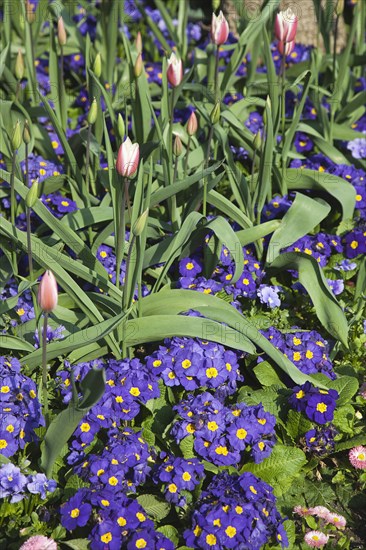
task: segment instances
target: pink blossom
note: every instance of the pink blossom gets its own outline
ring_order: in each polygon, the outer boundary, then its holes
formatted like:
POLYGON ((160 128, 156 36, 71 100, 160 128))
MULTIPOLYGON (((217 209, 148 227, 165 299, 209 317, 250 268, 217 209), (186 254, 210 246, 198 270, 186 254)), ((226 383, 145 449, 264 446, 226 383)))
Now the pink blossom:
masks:
POLYGON ((55 541, 46 537, 41 535, 37 535, 30 538, 21 546, 19 550, 57 550, 57 545, 55 541))
POLYGON ((217 17, 213 12, 212 16, 211 29, 211 38, 212 42, 218 46, 224 44, 227 40, 229 33, 229 24, 224 16, 222 10, 217 17))
POLYGON ((291 42, 295 40, 296 33, 297 29, 298 19, 290 7, 285 11, 281 11, 276 15, 275 24, 275 35, 277 39, 281 42, 291 42))
POLYGON ((352 465, 353 466, 358 469, 366 469, 366 447, 361 446, 357 446, 349 451, 349 459, 352 465))
POLYGON ((314 509, 312 508, 308 508, 297 505, 299 506, 295 506, 293 511, 298 515, 299 515, 302 517, 313 515, 314 511, 314 509))
POLYGON ((364 382, 361 386, 359 392, 362 398, 365 399, 366 399, 366 382, 364 382))
POLYGON ((128 136, 125 141, 121 145, 118 152, 116 166, 117 172, 121 175, 125 177, 132 177, 137 170, 139 161, 139 146, 137 143, 133 144, 128 136))
POLYGON ((346 524, 346 520, 342 515, 334 513, 330 513, 324 518, 326 522, 334 525, 339 529, 343 530, 345 528, 346 524))
POLYGON ((56 279, 51 271, 47 270, 43 276, 39 285, 38 290, 38 302, 42 310, 48 313, 52 311, 56 308, 58 300, 58 292, 56 279))
POLYGON ((319 531, 315 530, 314 530, 305 534, 304 541, 311 547, 318 548, 322 548, 328 542, 329 538, 329 536, 319 531))
POLYGON ((312 514, 324 519, 327 517, 330 512, 326 507, 322 506, 317 506, 313 508, 312 507, 313 514, 312 514))
POLYGON ((182 81, 183 77, 183 67, 182 60, 178 58, 176 54, 173 51, 168 61, 167 74, 168 82, 174 87, 179 86, 182 81))
POLYGON ((278 49, 282 56, 284 54, 287 56, 291 54, 295 47, 295 41, 285 42, 280 41, 277 45, 278 49))

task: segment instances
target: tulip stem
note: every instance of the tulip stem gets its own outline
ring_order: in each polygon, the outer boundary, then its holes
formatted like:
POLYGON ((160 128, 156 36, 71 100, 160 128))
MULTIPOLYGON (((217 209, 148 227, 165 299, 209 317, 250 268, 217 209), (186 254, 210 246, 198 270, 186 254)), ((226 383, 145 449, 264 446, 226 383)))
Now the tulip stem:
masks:
POLYGON ((120 200, 120 213, 119 217, 118 230, 116 242, 116 284, 117 288, 121 288, 120 275, 121 277, 121 265, 124 253, 125 237, 125 212, 126 194, 126 190, 127 184, 125 179, 123 186, 123 190, 119 190, 120 200))
POLYGON ((31 240, 31 209, 28 207, 26 207, 26 213, 27 235, 27 245, 28 259, 29 273, 31 282, 34 282, 33 265, 32 251, 31 240))
POLYGON ((186 175, 187 174, 188 164, 190 149, 191 141, 191 137, 189 134, 188 139, 187 148, 186 153, 184 167, 184 175, 186 175))
MULTIPOLYGON (((211 125, 208 137, 206 154, 205 165, 205 169, 208 168, 209 161, 210 157, 210 148, 214 130, 214 127, 212 123, 211 125)), ((204 217, 206 217, 207 205, 207 177, 204 178, 203 187, 203 207, 202 212, 204 217)))
POLYGON ((214 85, 215 101, 216 103, 219 98, 219 87, 218 83, 219 69, 219 46, 218 44, 216 48, 215 65, 215 73, 214 79, 215 77, 214 85))
MULTIPOLYGON (((89 189, 89 175, 90 153, 90 145, 92 129, 92 125, 88 124, 87 142, 86 146, 86 150, 85 171, 86 169, 85 178, 85 192, 86 206, 90 208, 89 189)), ((92 243, 92 228, 90 225, 88 229, 89 240, 90 246, 92 243)))
POLYGON ((333 55, 333 65, 332 69, 333 73, 333 92, 335 91, 334 88, 336 77, 335 72, 336 74, 336 58, 337 44, 338 32, 339 16, 340 15, 336 14, 335 24, 334 33, 333 55))
POLYGON ((282 160, 281 164, 282 174, 282 182, 281 189, 286 191, 287 187, 285 183, 285 163, 286 163, 283 152, 284 151, 285 133, 285 100, 286 96, 285 81, 286 59, 286 44, 285 42, 281 62, 281 70, 280 68, 281 74, 281 129, 282 143, 281 141, 282 149, 282 160))
POLYGON ((48 313, 44 311, 44 317, 42 337, 42 385, 43 399, 44 415, 46 423, 47 427, 49 423, 48 412, 48 400, 47 377, 47 335, 48 317, 48 313))
MULTIPOLYGON (((12 168, 10 180, 10 197, 11 219, 11 224, 15 227, 15 211, 16 207, 15 198, 15 177, 16 161, 16 157, 17 151, 13 151, 12 164, 12 168)), ((17 259, 15 250, 12 250, 12 261, 14 273, 17 273, 17 259)))

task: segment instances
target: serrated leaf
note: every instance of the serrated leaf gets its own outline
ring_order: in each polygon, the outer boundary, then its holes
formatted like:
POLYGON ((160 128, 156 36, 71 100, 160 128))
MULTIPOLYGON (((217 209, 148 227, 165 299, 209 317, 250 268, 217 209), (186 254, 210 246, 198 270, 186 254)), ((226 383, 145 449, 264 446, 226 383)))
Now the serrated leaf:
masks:
POLYGON ((85 539, 72 539, 74 540, 64 541, 63 540, 62 544, 72 549, 73 550, 88 550, 90 547, 90 541, 89 541, 85 539))
POLYGON ((263 361, 258 364, 253 370, 255 375, 260 383, 264 386, 281 385, 279 386, 286 387, 281 381, 279 377, 274 369, 267 361, 263 361))
POLYGON ((179 534, 176 528, 171 525, 165 525, 163 526, 158 528, 157 531, 161 533, 166 537, 172 541, 175 545, 177 545, 179 541, 179 534))
POLYGON ((328 507, 332 508, 331 503, 335 500, 335 495, 333 489, 327 484, 319 481, 315 482, 306 479, 305 481, 304 492, 308 506, 315 506, 319 505, 328 507))
POLYGON ((272 454, 260 464, 245 464, 240 473, 245 471, 249 471, 256 475, 274 487, 274 494, 277 496, 283 495, 291 485, 294 479, 299 475, 302 468, 307 462, 305 455, 300 449, 293 447, 288 447, 277 443, 273 449, 272 454))
POLYGON ((288 419, 286 423, 286 428, 290 436, 295 440, 313 427, 311 422, 301 413, 297 411, 290 409, 288 415, 288 419))
POLYGON ((336 390, 339 394, 339 398, 337 401, 337 407, 347 404, 352 398, 358 390, 359 385, 357 380, 355 377, 347 376, 342 376, 337 379, 329 383, 329 388, 336 390))
POLYGON ((353 437, 345 441, 342 441, 338 443, 336 443, 334 452, 338 452, 362 445, 366 445, 366 433, 365 435, 361 435, 353 437))
POLYGON ((167 516, 170 510, 170 504, 160 499, 156 496, 151 494, 146 494, 137 496, 137 500, 144 509, 146 513, 157 521, 161 520, 167 516))
POLYGON ((195 453, 193 447, 194 443, 194 439, 193 435, 190 435, 186 437, 180 442, 179 446, 184 458, 189 459, 195 456, 195 453))

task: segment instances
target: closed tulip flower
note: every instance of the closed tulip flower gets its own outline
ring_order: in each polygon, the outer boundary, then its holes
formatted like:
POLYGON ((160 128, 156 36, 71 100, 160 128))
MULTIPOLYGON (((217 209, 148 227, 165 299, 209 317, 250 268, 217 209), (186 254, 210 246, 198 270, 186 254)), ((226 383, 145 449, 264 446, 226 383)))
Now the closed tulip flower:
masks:
POLYGON ((277 39, 281 42, 291 42, 295 40, 296 33, 297 29, 298 19, 295 13, 289 7, 286 11, 281 11, 276 15, 275 24, 275 35, 277 39))
POLYGON ((139 161, 139 146, 137 143, 133 144, 128 136, 125 141, 121 145, 118 152, 116 166, 117 171, 121 176, 128 177, 133 177, 137 170, 139 161))
POLYGON ((224 44, 227 40, 229 33, 229 24, 224 16, 222 10, 217 17, 213 12, 212 16, 211 31, 211 38, 212 42, 218 46, 224 44))
POLYGON ((168 82, 174 87, 179 86, 182 81, 183 77, 183 67, 182 60, 178 58, 173 51, 168 61, 167 74, 168 82))
POLYGON ((44 312, 48 313, 52 311, 56 308, 58 300, 58 292, 56 279, 51 271, 47 270, 43 276, 40 283, 38 290, 38 302, 41 308, 44 312))
POLYGON ((194 136, 197 131, 198 127, 198 123, 197 118, 194 111, 193 110, 187 122, 187 132, 189 136, 194 136))
POLYGON ((67 40, 67 36, 64 23, 62 16, 60 16, 58 20, 58 41, 60 45, 60 46, 64 46, 66 44, 67 40))

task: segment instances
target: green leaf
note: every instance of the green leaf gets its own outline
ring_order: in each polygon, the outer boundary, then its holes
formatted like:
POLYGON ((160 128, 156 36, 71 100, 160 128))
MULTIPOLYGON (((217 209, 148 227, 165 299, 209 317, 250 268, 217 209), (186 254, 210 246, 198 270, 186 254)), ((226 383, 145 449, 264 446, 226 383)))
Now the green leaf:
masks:
POLYGON ((74 540, 62 541, 63 546, 64 545, 72 549, 73 550, 88 550, 90 547, 90 541, 86 539, 72 539, 74 540))
POLYGON ((322 324, 330 334, 342 342, 348 348, 347 336, 348 338, 348 326, 346 318, 338 302, 329 287, 322 271, 317 261, 312 257, 304 253, 290 252, 279 255, 269 267, 270 272, 277 272, 286 269, 293 269, 297 270, 300 283, 305 287, 312 301, 319 319, 322 324))
POLYGON ((0 334, 0 348, 4 348, 8 350, 18 350, 30 352, 34 352, 34 346, 22 339, 18 337, 10 335, 0 334))
POLYGON ((330 205, 321 199, 313 199, 300 193, 296 193, 294 202, 285 214, 279 227, 274 232, 268 245, 267 262, 273 262, 275 258, 279 255, 281 249, 289 246, 308 233, 322 221, 328 214, 330 210, 330 205))
POLYGON ((347 376, 342 376, 335 380, 334 380, 329 383, 329 388, 336 390, 339 394, 339 398, 337 401, 337 407, 342 406, 350 402, 353 396, 357 393, 359 386, 357 379, 355 377, 347 376))
POLYGON ((188 436, 182 439, 179 445, 181 451, 183 456, 185 459, 189 459, 195 456, 194 445, 194 436, 192 435, 188 435, 188 436))
POLYGON ((289 190, 295 189, 316 190, 329 194, 335 198, 341 205, 343 214, 342 219, 352 219, 356 201, 356 192, 353 186, 340 177, 330 174, 313 170, 288 168, 286 171, 286 177, 287 185, 289 190))
POLYGON ((333 423, 342 433, 346 433, 352 435, 354 432, 353 428, 353 424, 355 416, 355 409, 350 405, 346 405, 339 407, 337 401, 337 407, 334 413, 333 423))
POLYGON ((320 505, 332 508, 332 503, 335 499, 335 495, 333 490, 328 484, 318 481, 314 482, 307 479, 305 479, 305 486, 304 493, 306 497, 307 502, 309 506, 316 506, 320 505))
POLYGON ((296 441, 298 437, 303 435, 313 427, 312 423, 301 413, 297 411, 290 409, 288 414, 288 418, 286 424, 286 429, 290 436, 296 441))
POLYGON ((154 520, 159 521, 165 518, 168 514, 170 510, 170 504, 156 496, 152 494, 144 494, 138 496, 137 500, 144 509, 154 520))
POLYGON ((92 368, 85 376, 80 384, 80 388, 82 395, 81 400, 71 401, 68 407, 56 416, 48 428, 41 446, 41 467, 48 477, 52 477, 52 472, 53 466, 61 451, 83 418, 93 405, 97 403, 103 394, 105 389, 105 370, 92 368))
POLYGON ((253 370, 256 377, 260 383, 264 386, 280 385, 285 386, 281 381, 273 367, 266 361, 263 361, 258 364, 253 370))
MULTIPOLYGON (((48 361, 62 355, 64 356, 74 350, 79 350, 84 347, 101 340, 117 327, 127 315, 127 312, 123 312, 118 315, 88 328, 78 331, 61 341, 51 343, 47 345, 47 357, 48 361)), ((31 371, 41 364, 42 350, 41 348, 21 358, 21 362, 26 365, 31 371)))
POLYGON ((355 436, 347 440, 339 442, 336 443, 334 452, 341 452, 341 451, 350 449, 354 447, 365 445, 366 445, 366 434, 362 435, 355 436))
POLYGON ((271 455, 259 464, 248 464, 244 465, 240 472, 250 471, 274 487, 274 492, 275 496, 280 496, 286 493, 287 489, 289 488, 296 477, 299 476, 302 468, 307 463, 305 455, 300 449, 293 447, 288 447, 280 444, 276 444, 271 455))
POLYGON ((156 529, 159 532, 169 539, 177 546, 179 541, 179 534, 177 529, 171 525, 164 525, 156 529))

